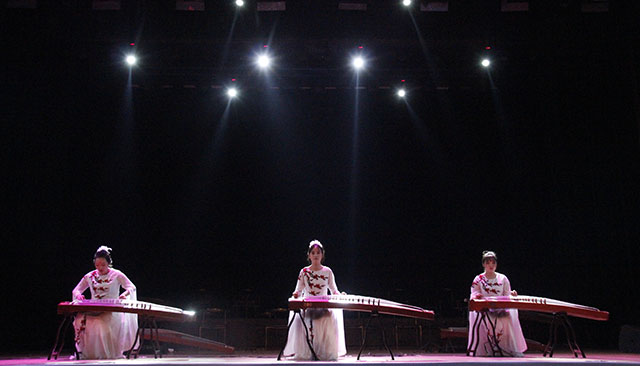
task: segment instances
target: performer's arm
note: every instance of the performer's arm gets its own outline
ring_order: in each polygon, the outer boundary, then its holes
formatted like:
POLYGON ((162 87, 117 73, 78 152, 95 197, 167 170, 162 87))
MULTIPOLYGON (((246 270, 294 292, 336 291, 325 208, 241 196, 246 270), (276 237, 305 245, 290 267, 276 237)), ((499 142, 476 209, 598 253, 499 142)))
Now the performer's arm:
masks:
POLYGON ((509 279, 505 276, 504 277, 504 295, 508 296, 509 295, 513 296, 517 296, 517 291, 511 289, 510 283, 509 279))
POLYGON ((340 294, 340 293, 337 287, 334 274, 333 273, 331 269, 329 272, 329 281, 328 285, 332 295, 336 295, 340 294))
POLYGON ((296 298, 300 297, 303 293, 304 287, 304 269, 302 269, 299 274, 297 281, 296 287, 292 295, 295 299, 296 298))
POLYGON ((83 294, 83 293, 89 286, 85 277, 83 275, 83 277, 80 281, 72 291, 72 299, 75 300, 84 300, 85 298, 83 294))
POLYGON ((472 283, 471 288, 470 300, 471 299, 479 299, 483 297, 480 288, 480 280, 481 280, 479 276, 476 276, 476 277, 472 283))
POLYGON ((125 274, 121 272, 120 271, 118 277, 118 281, 121 287, 125 289, 125 291, 118 297, 121 299, 125 299, 135 293, 136 289, 135 285, 131 282, 125 274))

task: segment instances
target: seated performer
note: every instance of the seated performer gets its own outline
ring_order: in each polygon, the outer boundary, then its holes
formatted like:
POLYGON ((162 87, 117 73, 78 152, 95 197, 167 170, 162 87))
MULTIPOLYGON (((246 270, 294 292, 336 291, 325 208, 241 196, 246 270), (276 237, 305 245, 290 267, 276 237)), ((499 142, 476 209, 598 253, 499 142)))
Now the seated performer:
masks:
MULTIPOLYGON (((342 309, 308 309, 301 312, 309 332, 309 340, 319 360, 335 360, 346 354, 342 309)), ((328 267, 323 265, 325 252, 322 244, 317 240, 312 240, 308 246, 307 258, 311 265, 303 268, 299 274, 296 288, 292 295, 295 298, 309 296, 315 296, 328 295, 328 290, 334 295, 340 294, 338 290, 332 270, 328 267)), ((297 315, 289 331, 287 343, 284 350, 284 356, 292 356, 297 360, 309 360, 313 357, 306 338, 304 326, 297 315)), ((296 314, 290 313, 290 317, 296 314)))
MULTIPOLYGON (((100 313, 78 313, 74 320, 76 347, 82 359, 109 359, 122 358, 124 352, 132 347, 138 327, 137 320, 137 314, 132 314, 116 312, 104 312, 100 313)), ((73 300, 85 300, 83 293, 86 289, 90 290, 92 300, 109 299, 119 299, 136 300, 136 288, 123 272, 112 268, 111 249, 105 246, 100 246, 94 255, 93 261, 96 269, 84 275, 72 292, 73 300), (120 293, 121 286, 125 291, 120 293)))
MULTIPOLYGON (((488 313, 490 321, 496 324, 495 334, 498 344, 504 355, 518 357, 522 357, 527 348, 518 317, 518 309, 499 309, 488 313)), ((471 287, 471 299, 478 299, 488 296, 517 296, 517 292, 511 288, 508 278, 503 274, 496 272, 497 264, 497 257, 494 251, 483 251, 482 262, 485 272, 475 277, 471 287)), ((479 344, 475 355, 492 356, 497 348, 494 341, 492 330, 485 324, 479 323, 479 344)), ((469 314, 469 347, 472 339, 472 329, 478 313, 472 310, 469 314)))

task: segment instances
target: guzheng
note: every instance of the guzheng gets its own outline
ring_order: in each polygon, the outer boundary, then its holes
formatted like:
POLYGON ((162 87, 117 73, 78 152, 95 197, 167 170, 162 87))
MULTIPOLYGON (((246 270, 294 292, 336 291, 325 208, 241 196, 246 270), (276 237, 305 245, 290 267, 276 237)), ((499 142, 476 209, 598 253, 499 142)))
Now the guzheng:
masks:
POLYGON ((187 311, 177 308, 147 302, 115 299, 94 299, 90 300, 77 300, 70 302, 62 302, 58 304, 57 313, 62 315, 71 313, 86 312, 115 312, 134 313, 143 316, 154 318, 158 320, 183 322, 186 321, 191 321, 195 319, 195 312, 191 311, 187 311))
POLYGON ((156 333, 150 332, 142 334, 144 339, 153 341, 154 335, 157 335, 159 343, 160 342, 185 345, 199 348, 212 350, 229 354, 234 352, 234 348, 225 344, 204 338, 167 329, 158 329, 156 333))
POLYGON ((351 311, 372 312, 383 314, 425 319, 434 320, 434 312, 430 310, 426 310, 416 306, 408 305, 377 298, 354 295, 333 295, 329 296, 309 296, 302 298, 289 298, 289 310, 302 310, 311 308, 342 309, 351 311))
POLYGON ((480 311, 494 309, 507 309, 511 308, 532 311, 550 313, 565 313, 570 316, 583 318, 602 321, 606 321, 609 317, 609 313, 596 308, 540 297, 517 295, 519 296, 504 296, 486 297, 479 299, 471 299, 469 302, 469 311, 480 311))

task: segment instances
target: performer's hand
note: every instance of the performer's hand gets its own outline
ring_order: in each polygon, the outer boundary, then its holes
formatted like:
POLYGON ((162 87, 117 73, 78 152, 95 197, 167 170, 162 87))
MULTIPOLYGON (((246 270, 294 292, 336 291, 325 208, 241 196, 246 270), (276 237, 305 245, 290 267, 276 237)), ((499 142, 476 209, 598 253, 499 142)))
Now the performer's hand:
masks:
POLYGON ((126 299, 128 295, 128 292, 123 292, 119 297, 119 299, 126 299))
POLYGON ((517 292, 516 290, 512 290, 511 292, 511 296, 518 296, 517 292))
POLYGON ((473 298, 474 299, 480 299, 484 296, 480 293, 478 293, 474 295, 473 298))
POLYGON ((297 298, 301 295, 298 294, 300 293, 296 291, 297 292, 295 292, 291 295, 295 298, 297 298))
POLYGON ((80 294, 76 296, 76 300, 85 300, 85 296, 81 294, 80 294))

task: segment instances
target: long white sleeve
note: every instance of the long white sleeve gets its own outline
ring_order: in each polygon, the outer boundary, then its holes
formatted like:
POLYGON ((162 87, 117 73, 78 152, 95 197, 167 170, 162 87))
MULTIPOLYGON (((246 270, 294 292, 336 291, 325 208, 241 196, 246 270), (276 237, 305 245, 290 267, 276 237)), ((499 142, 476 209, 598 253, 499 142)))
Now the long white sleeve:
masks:
POLYGON ((304 273, 305 269, 304 268, 300 270, 300 271, 297 279, 295 291, 293 291, 299 294, 299 295, 303 295, 303 292, 305 288, 304 277, 304 273))
POLYGON ((330 290, 332 295, 336 295, 340 294, 339 290, 338 290, 334 275, 331 269, 329 269, 329 281, 328 285, 329 289, 330 290))
POLYGON ((134 299, 137 297, 135 296, 136 288, 134 284, 133 284, 125 274, 119 271, 117 278, 118 281, 121 287, 128 291, 128 295, 130 295, 130 298, 134 299))
POLYGON ((80 295, 89 288, 89 284, 85 275, 83 277, 80 281, 72 291, 72 300, 76 300, 78 297, 80 295))
POLYGON ((505 276, 503 274, 503 284, 504 282, 503 289, 503 294, 500 294, 504 296, 509 296, 511 293, 511 288, 509 279, 505 276))
POLYGON ((478 276, 477 275, 472 283, 471 288, 470 299, 474 299, 481 295, 480 281, 480 277, 478 276))

